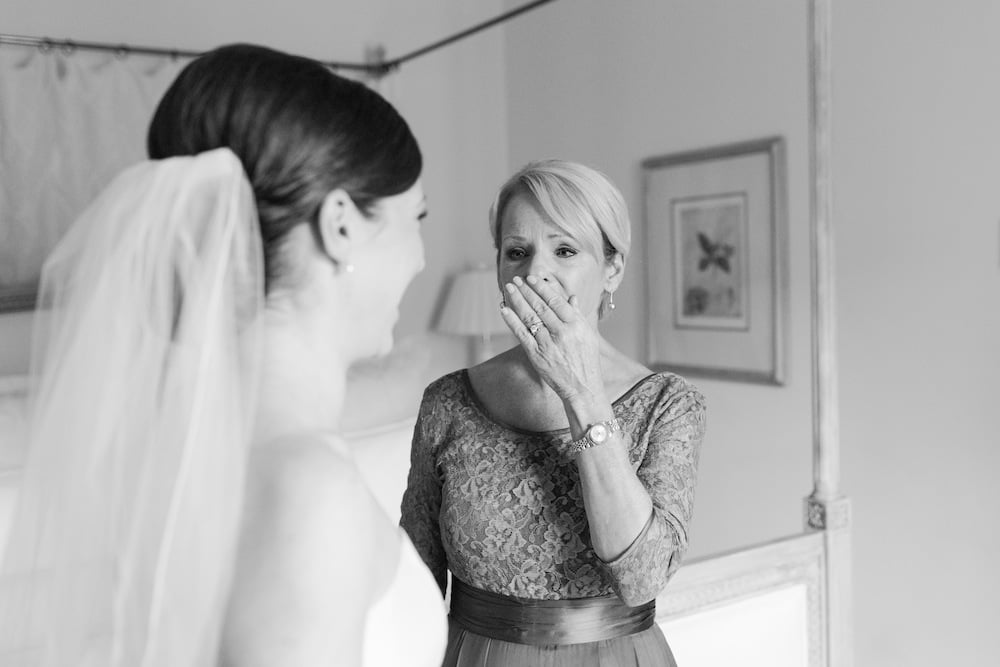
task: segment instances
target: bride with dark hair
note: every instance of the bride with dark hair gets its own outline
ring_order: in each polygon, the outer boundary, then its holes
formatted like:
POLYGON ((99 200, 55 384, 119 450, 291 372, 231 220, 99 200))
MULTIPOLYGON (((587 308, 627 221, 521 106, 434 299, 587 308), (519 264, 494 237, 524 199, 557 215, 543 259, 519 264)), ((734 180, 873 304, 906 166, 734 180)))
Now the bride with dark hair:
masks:
POLYGON ((440 664, 445 638, 444 609, 432 578, 404 534, 385 516, 364 484, 338 432, 348 366, 359 359, 389 351, 400 297, 424 261, 419 227, 426 214, 419 147, 405 122, 388 102, 362 84, 339 77, 317 62, 255 46, 237 45, 216 49, 189 64, 164 96, 148 131, 149 160, 124 171, 75 223, 45 265, 33 365, 29 450, 21 496, 5 558, 0 603, 0 662, 7 664, 130 666, 440 664))

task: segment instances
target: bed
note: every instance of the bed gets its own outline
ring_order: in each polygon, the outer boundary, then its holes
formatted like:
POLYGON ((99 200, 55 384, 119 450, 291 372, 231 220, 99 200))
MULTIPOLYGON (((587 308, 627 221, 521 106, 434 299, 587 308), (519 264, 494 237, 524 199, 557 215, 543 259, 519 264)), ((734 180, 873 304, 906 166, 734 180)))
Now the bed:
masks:
MULTIPOLYGON (((712 667, 725 664, 758 665, 772 667, 818 667, 825 664, 825 604, 823 532, 793 537, 688 564, 680 569, 658 601, 658 619, 680 664, 686 667, 712 667)), ((393 521, 398 521, 402 496, 409 467, 409 449, 421 387, 427 371, 426 364, 411 359, 402 365, 396 358, 354 372, 345 432, 358 466, 380 505, 393 521)), ((24 455, 25 377, 19 376, 0 377, 0 548, 5 544, 24 455)))

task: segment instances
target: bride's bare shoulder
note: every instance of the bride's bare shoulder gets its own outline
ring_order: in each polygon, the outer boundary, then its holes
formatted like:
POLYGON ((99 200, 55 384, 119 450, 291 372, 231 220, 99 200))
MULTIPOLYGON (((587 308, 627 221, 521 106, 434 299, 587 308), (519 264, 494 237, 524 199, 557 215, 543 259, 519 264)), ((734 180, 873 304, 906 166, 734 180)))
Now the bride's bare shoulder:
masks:
MULTIPOLYGON (((235 658, 246 655, 274 657, 267 664, 280 664, 280 656, 311 652, 319 646, 341 646, 349 661, 355 661, 350 651, 360 650, 355 639, 363 634, 364 610, 377 598, 398 557, 398 539, 395 527, 378 507, 351 458, 325 436, 295 436, 253 448, 249 461, 243 517, 236 567, 224 640, 226 654, 235 658)), ((316 662, 330 664, 334 657, 324 654, 316 662)))
POLYGON ((247 506, 257 505, 256 510, 272 514, 271 519, 283 523, 288 531, 306 531, 325 530, 353 532, 361 538, 368 536, 376 538, 382 529, 393 528, 372 494, 354 461, 347 444, 337 436, 326 434, 309 434, 288 437, 254 448, 250 460, 247 478, 247 506))
POLYGON ((367 567, 375 571, 393 564, 397 555, 398 530, 386 515, 369 489, 344 443, 334 436, 319 434, 289 437, 255 448, 250 459, 244 517, 244 537, 252 543, 261 538, 260 549, 284 551, 284 556, 303 562, 312 562, 322 569, 334 564, 343 565, 348 572, 354 567, 367 567), (283 545, 279 546, 270 540, 279 536, 283 545))
POLYGON ((343 442, 333 436, 317 435, 296 435, 275 440, 253 448, 249 460, 248 481, 251 492, 259 491, 266 492, 273 500, 285 498, 299 502, 313 501, 327 502, 343 495, 353 495, 364 488, 364 483, 343 442))

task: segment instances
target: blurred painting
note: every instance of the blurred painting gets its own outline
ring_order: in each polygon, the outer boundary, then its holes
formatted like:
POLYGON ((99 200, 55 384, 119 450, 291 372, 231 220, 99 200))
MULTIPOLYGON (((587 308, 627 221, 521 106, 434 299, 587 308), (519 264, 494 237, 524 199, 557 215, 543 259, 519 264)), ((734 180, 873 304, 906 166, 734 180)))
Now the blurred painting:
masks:
POLYGON ((675 255, 673 264, 678 274, 674 283, 678 291, 674 299, 676 327, 747 329, 749 320, 749 306, 747 290, 747 263, 746 232, 747 216, 746 193, 737 193, 675 200, 671 203, 675 255))

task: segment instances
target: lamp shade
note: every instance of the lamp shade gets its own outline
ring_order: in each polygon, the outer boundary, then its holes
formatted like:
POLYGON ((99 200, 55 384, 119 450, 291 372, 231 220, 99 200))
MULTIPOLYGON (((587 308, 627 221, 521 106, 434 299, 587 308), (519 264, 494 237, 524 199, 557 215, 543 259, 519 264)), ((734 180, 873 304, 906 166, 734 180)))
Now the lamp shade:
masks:
POLYGON ((492 334, 508 333, 509 330, 500 315, 499 310, 500 295, 494 270, 484 267, 478 267, 458 273, 452 280, 436 329, 443 333, 481 336, 485 339, 492 334))

